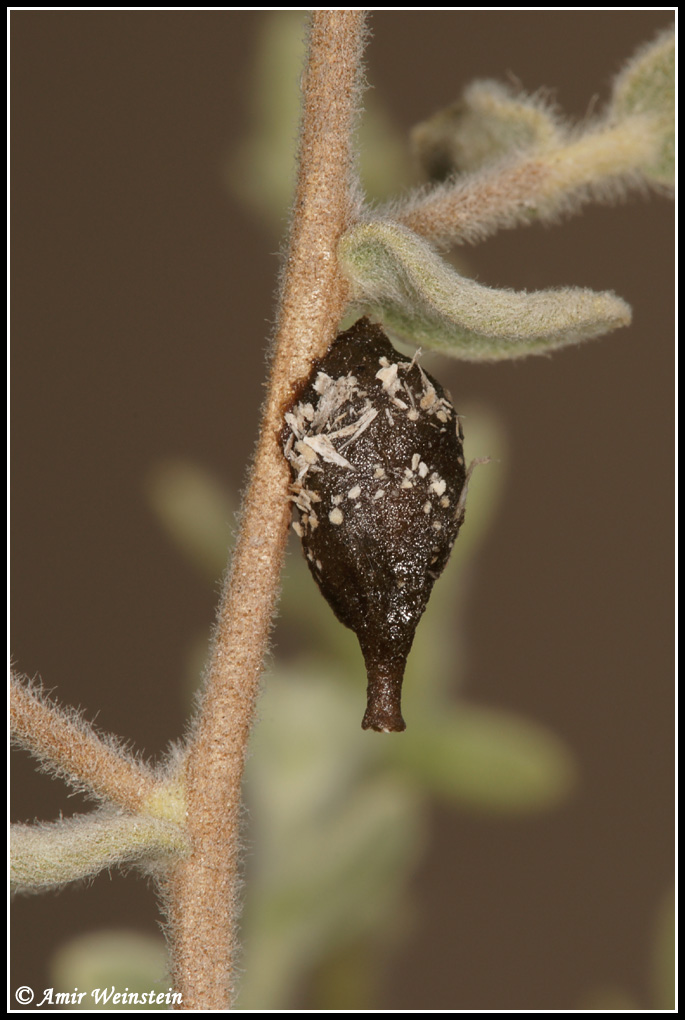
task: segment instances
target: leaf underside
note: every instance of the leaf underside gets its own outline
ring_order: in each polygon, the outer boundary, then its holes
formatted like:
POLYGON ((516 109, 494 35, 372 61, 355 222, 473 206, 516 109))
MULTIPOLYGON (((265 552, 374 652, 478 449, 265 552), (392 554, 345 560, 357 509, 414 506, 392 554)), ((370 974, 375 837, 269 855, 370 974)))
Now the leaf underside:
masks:
POLYGON ((407 228, 385 220, 356 225, 343 236, 338 249, 342 268, 352 286, 354 303, 381 319, 390 330, 409 342, 468 361, 512 359, 546 352, 598 336, 631 322, 630 306, 612 292, 596 292, 575 287, 529 293, 489 288, 462 276, 440 258, 428 244, 407 228))

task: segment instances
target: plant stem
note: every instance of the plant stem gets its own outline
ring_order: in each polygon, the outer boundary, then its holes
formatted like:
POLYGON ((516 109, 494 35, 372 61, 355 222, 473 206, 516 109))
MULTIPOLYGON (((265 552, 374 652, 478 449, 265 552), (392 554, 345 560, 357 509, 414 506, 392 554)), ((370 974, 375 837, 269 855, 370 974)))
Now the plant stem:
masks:
POLYGON ((346 305, 347 286, 338 269, 335 246, 356 213, 351 137, 358 103, 365 17, 361 10, 316 10, 311 17, 308 57, 303 83, 303 117, 301 125, 298 180, 287 260, 285 265, 270 385, 250 482, 244 502, 241 531, 221 601, 203 702, 188 748, 187 774, 189 857, 173 869, 166 887, 174 978, 185 1008, 226 1009, 234 1001, 240 848, 240 791, 248 738, 275 604, 290 514, 288 498, 289 471, 279 444, 283 415, 299 381, 309 373, 313 359, 323 354, 335 336, 346 305))
POLYGON ((152 771, 135 759, 126 754, 123 748, 99 735, 81 718, 74 712, 68 713, 49 701, 39 689, 25 685, 18 677, 12 676, 10 710, 12 732, 18 742, 38 758, 48 770, 59 774, 74 788, 91 792, 127 810, 139 811, 153 795, 157 787, 152 771))
POLYGON ((543 152, 510 160, 501 166, 477 171, 418 194, 394 210, 394 219, 437 244, 479 242, 502 228, 510 228, 535 222, 551 222, 576 212, 589 201, 615 201, 623 198, 631 190, 645 190, 652 185, 641 170, 654 156, 657 135, 649 119, 635 116, 611 128, 602 127, 543 152))

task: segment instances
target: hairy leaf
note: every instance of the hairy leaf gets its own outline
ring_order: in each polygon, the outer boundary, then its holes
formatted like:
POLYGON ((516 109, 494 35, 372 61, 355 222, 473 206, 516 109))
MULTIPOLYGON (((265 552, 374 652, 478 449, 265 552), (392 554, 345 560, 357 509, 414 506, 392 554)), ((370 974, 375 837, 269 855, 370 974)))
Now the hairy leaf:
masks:
POLYGON ((418 157, 430 178, 440 180, 454 171, 472 171, 511 154, 544 150, 560 143, 564 132, 560 119, 539 94, 531 96, 521 93, 517 94, 509 87, 496 81, 474 81, 465 91, 461 99, 415 127, 412 132, 412 143, 418 157))
POLYGON ((610 115, 613 120, 618 121, 634 116, 645 118, 645 131, 654 131, 654 155, 645 171, 657 181, 666 184, 673 184, 675 171, 675 41, 673 28, 662 33, 651 43, 639 49, 626 65, 615 81, 610 115))
POLYGON ((355 226, 343 236, 338 249, 342 268, 352 285, 353 299, 362 309, 379 317, 390 330, 413 343, 466 360, 501 360, 541 353, 589 339, 631 322, 630 307, 613 293, 570 288, 530 293, 488 288, 457 274, 429 245, 411 231, 392 222, 376 221, 355 226))
POLYGON ((90 815, 72 817, 55 822, 32 825, 17 824, 11 827, 11 863, 10 874, 13 890, 19 892, 39 892, 92 876, 110 867, 182 852, 184 848, 181 831, 174 825, 143 816, 117 814, 104 810, 90 815))

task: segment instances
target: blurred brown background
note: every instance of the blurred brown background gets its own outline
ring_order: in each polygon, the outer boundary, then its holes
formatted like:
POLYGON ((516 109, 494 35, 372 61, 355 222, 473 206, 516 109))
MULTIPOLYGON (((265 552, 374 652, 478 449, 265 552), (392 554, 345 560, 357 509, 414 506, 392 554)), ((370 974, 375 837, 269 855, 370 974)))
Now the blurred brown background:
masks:
MULTIPOLYGON (((190 457, 240 490, 256 436, 278 263, 272 238, 226 191, 222 166, 248 126, 247 86, 262 12, 12 12, 12 140, 13 654, 16 666, 154 756, 183 733, 187 707, 183 683, 188 642, 213 619, 216 597, 164 537, 142 497, 143 478, 162 457, 190 457)), ((381 1009, 575 1009, 597 984, 620 984, 649 1005, 649 956, 655 912, 672 879, 672 631, 673 237, 671 204, 656 197, 615 208, 593 208, 558 228, 504 232, 469 254, 481 282, 528 290, 567 284, 614 290, 632 303, 632 327, 555 357, 498 366, 444 364, 440 376, 458 402, 486 401, 501 415, 510 446, 506 495, 470 591, 467 696, 480 703, 512 707, 562 735, 580 760, 580 794, 564 809, 523 820, 489 820, 435 810, 433 846, 416 881, 417 923, 407 945, 389 967, 381 1009)), ((624 58, 671 20, 670 12, 412 13, 374 13, 367 78, 403 130, 451 100, 474 78, 516 76, 527 90, 553 85, 563 110, 582 117, 595 93, 601 101, 624 58)), ((14 908, 13 984, 46 985, 45 961, 63 937, 108 924, 156 931, 155 901, 142 880, 100 876, 91 888, 19 901, 14 908)), ((50 818, 79 809, 81 803, 15 755, 13 819, 50 818)))

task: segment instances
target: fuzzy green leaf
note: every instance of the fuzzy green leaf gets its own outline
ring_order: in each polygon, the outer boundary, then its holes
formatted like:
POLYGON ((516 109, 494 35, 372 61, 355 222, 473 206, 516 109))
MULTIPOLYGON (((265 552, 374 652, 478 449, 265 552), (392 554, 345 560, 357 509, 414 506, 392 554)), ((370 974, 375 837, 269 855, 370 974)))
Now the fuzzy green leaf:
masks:
POLYGON ((10 877, 13 890, 19 892, 39 892, 92 876, 114 866, 155 859, 184 851, 182 831, 174 825, 145 816, 116 814, 103 809, 90 815, 72 817, 55 822, 32 825, 17 824, 11 827, 11 858, 10 877))
POLYGON ((632 117, 640 117, 645 119, 645 130, 652 129, 655 135, 654 148, 654 157, 644 169, 656 182, 673 185, 675 170, 675 41, 673 28, 662 33, 651 43, 641 48, 628 62, 615 81, 610 113, 611 119, 619 121, 632 117))
POLYGON ((476 170, 509 154, 544 150, 560 143, 564 132, 559 118, 539 95, 516 94, 507 86, 495 81, 473 82, 465 91, 462 98, 415 127, 412 132, 412 144, 421 163, 431 179, 443 179, 455 170, 466 172, 476 170))
POLYGON ((413 343, 466 360, 501 360, 546 352, 598 336, 631 322, 630 307, 613 293, 570 288, 530 293, 488 288, 459 275, 413 232, 394 223, 381 220, 357 225, 343 235, 338 251, 342 269, 352 285, 352 298, 359 307, 379 317, 390 330, 413 343))

